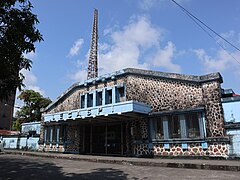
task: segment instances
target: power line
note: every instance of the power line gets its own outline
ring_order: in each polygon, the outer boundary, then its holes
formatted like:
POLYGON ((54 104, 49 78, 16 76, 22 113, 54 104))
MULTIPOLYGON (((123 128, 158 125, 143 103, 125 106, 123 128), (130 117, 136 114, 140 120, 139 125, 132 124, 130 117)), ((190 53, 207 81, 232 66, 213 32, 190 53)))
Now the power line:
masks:
POLYGON ((238 51, 240 52, 240 49, 232 43, 230 42, 211 28, 206 24, 190 12, 174 0, 170 0, 174 3, 179 7, 180 7, 181 10, 192 20, 206 33, 213 39, 214 39, 219 46, 231 56, 234 60, 240 64, 240 62, 229 52, 227 50, 223 45, 216 41, 216 39, 205 29, 206 28, 210 30, 213 33, 222 39, 238 51), (203 26, 205 26, 205 28, 204 28, 203 26))

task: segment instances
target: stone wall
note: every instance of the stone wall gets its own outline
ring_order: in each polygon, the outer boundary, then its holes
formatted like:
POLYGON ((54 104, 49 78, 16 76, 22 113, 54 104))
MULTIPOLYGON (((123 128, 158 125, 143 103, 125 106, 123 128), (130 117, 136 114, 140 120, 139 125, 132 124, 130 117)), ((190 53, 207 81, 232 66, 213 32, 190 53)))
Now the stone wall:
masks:
POLYGON ((67 141, 65 143, 65 152, 74 152, 78 153, 80 150, 80 130, 79 126, 75 125, 70 125, 72 126, 68 126, 67 135, 67 141))
POLYGON ((102 89, 106 87, 110 87, 115 85, 119 85, 125 82, 125 78, 123 77, 118 79, 113 80, 109 80, 107 81, 89 85, 88 86, 84 86, 78 87, 70 91, 66 94, 62 95, 62 96, 53 107, 49 108, 45 113, 47 114, 54 113, 71 110, 78 109, 80 108, 80 95, 86 93, 87 93, 96 89, 102 89))
POLYGON ((181 144, 176 143, 174 144, 170 144, 170 148, 168 149, 164 148, 164 144, 154 144, 154 150, 153 148, 154 154, 154 155, 165 156, 203 156, 222 157, 227 157, 229 152, 228 151, 228 144, 224 143, 220 143, 214 142, 216 143, 209 143, 207 148, 205 150, 201 145, 201 143, 190 143, 186 149, 183 149, 181 144))
POLYGON ((224 128, 224 122, 223 109, 221 101, 221 91, 220 84, 217 82, 207 82, 202 85, 203 93, 203 99, 205 106, 207 123, 206 126, 207 131, 207 135, 210 137, 218 137, 223 136, 225 135, 224 128))
POLYGON ((224 136, 224 132, 223 123, 224 123, 222 106, 221 101, 221 94, 220 83, 218 80, 202 83, 191 82, 176 80, 164 79, 131 75, 127 77, 126 92, 126 99, 146 103, 151 105, 153 112, 169 111, 176 110, 182 110, 190 108, 205 107, 206 112, 207 132, 208 137, 215 137, 224 136))

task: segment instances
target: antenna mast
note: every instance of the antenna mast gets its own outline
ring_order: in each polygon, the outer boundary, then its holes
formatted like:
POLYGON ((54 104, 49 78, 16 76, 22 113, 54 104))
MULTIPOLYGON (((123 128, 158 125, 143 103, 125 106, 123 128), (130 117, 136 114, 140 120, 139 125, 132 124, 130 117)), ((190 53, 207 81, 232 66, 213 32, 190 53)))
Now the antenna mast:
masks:
POLYGON ((94 18, 92 31, 92 35, 90 51, 89 60, 88 68, 88 72, 87 79, 89 79, 93 78, 98 77, 98 66, 97 59, 98 39, 98 11, 96 8, 94 11, 94 18))

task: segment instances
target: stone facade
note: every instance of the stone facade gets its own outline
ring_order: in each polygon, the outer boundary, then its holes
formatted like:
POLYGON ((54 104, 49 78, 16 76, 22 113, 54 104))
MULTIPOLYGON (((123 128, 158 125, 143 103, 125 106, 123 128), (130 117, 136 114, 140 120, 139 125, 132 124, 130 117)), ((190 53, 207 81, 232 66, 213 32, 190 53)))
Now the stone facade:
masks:
MULTIPOLYGON (((147 116, 136 116, 129 121, 124 127, 126 132, 123 138, 126 139, 126 154, 131 155, 138 155, 177 156, 219 156, 224 157, 228 156, 228 144, 226 140, 221 141, 221 138, 225 138, 223 113, 221 101, 221 86, 222 80, 220 74, 211 74, 204 76, 192 76, 168 73, 164 73, 153 71, 130 69, 125 69, 122 73, 118 73, 105 76, 80 84, 76 84, 59 97, 56 102, 51 105, 45 110, 44 114, 49 114, 72 110, 80 108, 80 95, 95 90, 124 84, 125 90, 125 97, 126 101, 135 101, 147 104, 151 106, 151 113, 147 116), (178 141, 164 142, 153 142, 150 138, 149 121, 152 117, 151 114, 161 112, 183 111, 189 109, 201 108, 204 112, 206 136, 201 141, 207 142, 208 147, 202 147, 202 144, 193 140, 179 143, 178 141), (167 142, 169 144, 169 148, 164 147, 167 142), (187 144, 187 147, 182 147, 182 143, 187 144)), ((62 145, 57 146, 48 144, 43 145, 43 128, 41 135, 41 150, 49 151, 68 152, 73 152, 80 153, 84 151, 84 125, 76 119, 75 124, 69 121, 66 142, 62 145)), ((124 116, 118 116, 119 121, 125 121, 124 116)), ((114 119, 108 118, 108 123, 114 122, 114 119)), ((89 122, 94 119, 88 119, 89 122)))
MULTIPOLYGON (((201 145, 201 143, 191 143, 184 149, 181 144, 176 144, 171 144, 169 149, 164 148, 164 144, 155 144, 153 150, 155 155, 166 156, 204 156, 223 157, 227 157, 229 152, 228 151, 228 145, 225 143, 210 143, 208 147, 209 148, 204 149, 201 145)), ((149 151, 145 152, 148 153, 148 152, 149 151)))
POLYGON ((146 103, 151 105, 153 112, 169 111, 176 110, 182 110, 190 108, 204 107, 206 111, 207 129, 208 137, 219 137, 224 136, 224 122, 223 111, 221 101, 221 90, 220 85, 221 81, 217 80, 212 82, 206 82, 200 83, 185 81, 174 80, 155 78, 150 77, 134 76, 128 76, 127 81, 126 90, 127 88, 127 100, 133 100, 146 103))

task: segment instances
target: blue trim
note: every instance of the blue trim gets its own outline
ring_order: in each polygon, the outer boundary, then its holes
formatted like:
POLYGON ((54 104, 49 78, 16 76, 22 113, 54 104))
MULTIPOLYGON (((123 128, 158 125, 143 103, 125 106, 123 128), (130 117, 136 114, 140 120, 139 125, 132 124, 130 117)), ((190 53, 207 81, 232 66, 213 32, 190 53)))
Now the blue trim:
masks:
POLYGON ((126 102, 122 102, 113 104, 109 104, 101 106, 92 107, 88 108, 65 111, 57 113, 47 114, 43 115, 44 121, 45 122, 49 122, 54 121, 52 122, 59 121, 65 121, 69 119, 75 120, 75 119, 94 118, 98 116, 106 116, 114 114, 119 114, 132 112, 144 114, 148 114, 151 110, 151 107, 148 105, 143 103, 131 101, 124 101, 126 102))
POLYGON ((164 149, 170 149, 170 145, 168 144, 164 144, 164 149))

